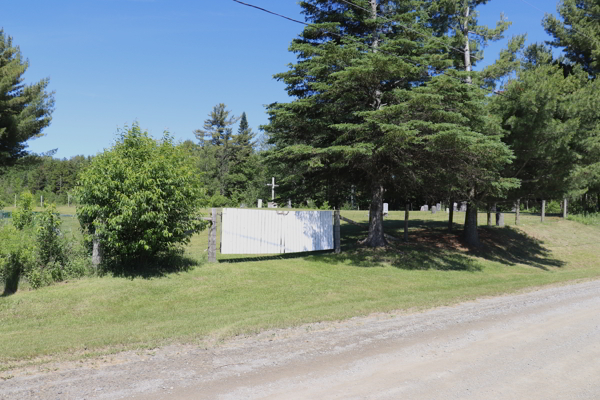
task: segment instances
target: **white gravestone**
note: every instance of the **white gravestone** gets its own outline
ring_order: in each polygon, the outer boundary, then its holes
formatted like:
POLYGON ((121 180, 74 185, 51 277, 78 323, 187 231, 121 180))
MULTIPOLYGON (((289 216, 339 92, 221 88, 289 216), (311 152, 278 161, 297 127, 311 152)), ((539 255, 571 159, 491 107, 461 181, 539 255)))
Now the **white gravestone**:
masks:
POLYGON ((258 208, 262 208, 262 199, 258 199, 258 203, 257 206, 258 208))
POLYGON ((388 203, 383 203, 383 214, 384 216, 388 214, 388 203))

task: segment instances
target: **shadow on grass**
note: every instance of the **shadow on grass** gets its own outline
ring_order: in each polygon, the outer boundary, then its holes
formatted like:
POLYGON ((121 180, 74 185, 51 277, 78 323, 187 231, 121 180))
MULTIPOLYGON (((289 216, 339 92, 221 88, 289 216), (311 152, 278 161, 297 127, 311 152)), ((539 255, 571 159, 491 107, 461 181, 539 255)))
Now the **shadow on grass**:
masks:
MULTIPOLYGON (((271 255, 266 255, 248 256, 229 258, 225 258, 217 259, 218 263, 232 263, 251 262, 260 261, 279 260, 292 259, 331 253, 330 249, 325 251, 291 253, 271 255)), ((226 255, 222 257, 230 257, 232 256, 226 255)))
MULTIPOLYGON (((507 265, 524 264, 547 271, 551 268, 561 267, 565 265, 563 261, 555 259, 542 241, 532 238, 522 231, 511 227, 479 227, 481 248, 467 248, 462 239, 462 229, 457 224, 453 233, 447 232, 447 222, 415 219, 409 222, 409 242, 397 241, 392 242, 384 249, 370 249, 357 245, 358 240, 366 236, 367 228, 346 224, 341 225, 342 247, 342 255, 327 254, 318 258, 331 263, 345 262, 361 267, 374 267, 388 265, 407 270, 424 270, 431 269, 449 271, 463 271, 476 272, 482 269, 481 263, 473 256, 507 265)), ((396 220, 383 221, 385 232, 397 238, 403 238, 404 221, 396 220)))
POLYGON ((21 273, 19 268, 13 268, 5 278, 4 285, 4 291, 0 297, 6 297, 12 295, 16 293, 18 289, 20 278, 21 273))
POLYGON ((139 259, 132 259, 117 263, 107 263, 103 265, 101 273, 109 273, 116 277, 123 277, 131 279, 138 278, 142 278, 146 279, 158 277, 163 277, 169 274, 189 271, 200 264, 199 261, 191 257, 184 255, 182 251, 178 250, 162 253, 150 258, 139 259))
POLYGON ((552 257, 551 251, 544 247, 544 242, 529 236, 516 228, 506 226, 501 228, 493 227, 492 228, 484 227, 479 230, 480 239, 482 246, 478 249, 473 249, 470 253, 488 260, 510 265, 523 264, 535 267, 547 271, 549 267, 563 267, 566 263, 552 257))

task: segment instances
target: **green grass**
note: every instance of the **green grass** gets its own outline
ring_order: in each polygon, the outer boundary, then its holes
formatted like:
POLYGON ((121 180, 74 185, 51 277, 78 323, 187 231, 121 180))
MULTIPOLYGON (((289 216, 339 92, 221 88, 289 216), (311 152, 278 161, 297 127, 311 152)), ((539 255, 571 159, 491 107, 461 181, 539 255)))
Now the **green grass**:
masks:
POLYGON ((600 213, 584 213, 586 214, 569 215, 567 218, 570 220, 578 222, 583 224, 590 225, 595 225, 600 226, 600 213))
MULTIPOLYGON (((357 247, 355 242, 365 234, 359 227, 342 223, 343 252, 339 255, 328 253, 253 257, 218 255, 218 264, 206 264, 207 231, 195 236, 185 253, 198 264, 193 270, 154 278, 117 278, 108 276, 81 279, 33 291, 22 290, 13 295, 0 298, 0 369, 7 369, 20 364, 55 358, 82 357, 128 349, 153 347, 169 343, 204 343, 237 335, 325 320, 337 320, 370 313, 398 310, 420 310, 477 298, 515 292, 523 289, 600 276, 597 239, 600 228, 552 217, 542 224, 538 215, 522 215, 520 228, 513 227, 515 216, 506 215, 507 228, 480 227, 482 247, 478 249, 463 248, 458 233, 446 233, 447 213, 411 212, 409 243, 394 242, 384 250, 374 250, 357 247)), ((402 238, 404 212, 392 212, 385 222, 386 233, 402 238)), ((342 215, 359 222, 367 222, 365 211, 342 211, 342 215)), ((464 214, 455 215, 455 228, 460 229, 464 214)), ((63 218, 64 223, 76 228, 76 219, 63 218)), ((485 225, 485 214, 480 214, 479 223, 485 225)))

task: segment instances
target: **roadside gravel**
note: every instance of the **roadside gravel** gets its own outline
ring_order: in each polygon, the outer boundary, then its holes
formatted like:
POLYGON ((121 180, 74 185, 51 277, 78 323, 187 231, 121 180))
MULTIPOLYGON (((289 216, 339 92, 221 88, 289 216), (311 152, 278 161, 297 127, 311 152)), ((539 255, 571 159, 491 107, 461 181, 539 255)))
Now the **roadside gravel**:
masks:
POLYGON ((5 380, 0 380, 0 399, 270 399, 600 399, 600 280, 547 288, 526 293, 479 300, 417 313, 378 314, 337 322, 311 324, 295 328, 269 331, 250 337, 240 337, 206 348, 187 345, 171 346, 150 351, 126 352, 83 362, 54 363, 40 367, 4 372, 5 380))

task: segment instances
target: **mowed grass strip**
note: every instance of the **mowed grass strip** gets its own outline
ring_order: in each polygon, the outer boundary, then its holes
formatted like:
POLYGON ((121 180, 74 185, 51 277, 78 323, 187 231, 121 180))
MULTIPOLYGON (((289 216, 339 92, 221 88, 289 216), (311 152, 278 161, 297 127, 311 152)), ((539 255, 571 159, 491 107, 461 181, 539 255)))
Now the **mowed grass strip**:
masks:
MULTIPOLYGON (((481 228, 482 249, 463 248, 458 234, 446 234, 447 215, 415 212, 411 216, 410 243, 396 242, 384 250, 356 248, 356 240, 365 234, 360 227, 342 224, 343 254, 337 255, 327 252, 297 255, 247 257, 219 255, 219 264, 205 263, 207 231, 195 236, 188 248, 188 256, 198 261, 194 270, 153 278, 116 278, 108 276, 81 279, 32 291, 24 289, 13 295, 0 298, 0 370, 46 356, 54 358, 102 354, 127 349, 154 347, 170 343, 202 343, 265 330, 327 320, 337 320, 370 313, 398 310, 420 310, 482 297, 514 292, 526 288, 600 276, 600 261, 598 257, 600 228, 549 217, 542 225, 538 216, 522 215, 522 227, 481 228)), ((402 237, 403 212, 392 212, 385 222, 386 230, 394 236, 402 237)), ((366 222, 366 212, 341 212, 349 218, 366 222)), ((458 214, 455 219, 457 231, 465 214, 458 214)), ((480 224, 485 225, 485 214, 480 214, 480 224)), ((64 221, 71 227, 74 221, 64 221)))

